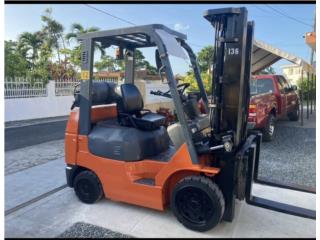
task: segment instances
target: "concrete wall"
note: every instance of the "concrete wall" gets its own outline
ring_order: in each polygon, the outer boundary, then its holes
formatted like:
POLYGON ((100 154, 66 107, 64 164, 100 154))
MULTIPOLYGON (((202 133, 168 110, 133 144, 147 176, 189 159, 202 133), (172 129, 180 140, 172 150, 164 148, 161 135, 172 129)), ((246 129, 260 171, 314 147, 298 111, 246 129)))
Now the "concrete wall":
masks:
MULTIPOLYGON (((14 121, 26 120, 51 117, 64 116, 69 114, 71 105, 72 105, 74 98, 73 96, 55 96, 55 85, 54 81, 49 81, 47 86, 48 90, 48 97, 19 98, 11 99, 5 99, 5 122, 14 121)), ((160 107, 165 107, 173 109, 172 101, 169 99, 152 95, 150 95, 150 90, 164 90, 169 89, 162 84, 146 84, 145 81, 140 80, 135 82, 144 98, 145 108, 155 111, 160 107)))
POLYGON ((47 86, 48 90, 48 97, 19 98, 11 99, 5 99, 5 122, 12 121, 27 120, 32 119, 52 117, 68 115, 71 106, 74 98, 73 96, 55 96, 55 85, 54 81, 49 81, 47 86))
POLYGON ((149 109, 154 112, 161 107, 165 108, 169 108, 172 112, 174 109, 173 101, 170 99, 165 97, 157 96, 150 94, 150 90, 155 91, 159 90, 165 92, 169 90, 169 88, 167 84, 160 83, 162 82, 160 81, 156 81, 158 82, 146 83, 145 86, 145 99, 144 97, 145 107, 147 109, 149 109))

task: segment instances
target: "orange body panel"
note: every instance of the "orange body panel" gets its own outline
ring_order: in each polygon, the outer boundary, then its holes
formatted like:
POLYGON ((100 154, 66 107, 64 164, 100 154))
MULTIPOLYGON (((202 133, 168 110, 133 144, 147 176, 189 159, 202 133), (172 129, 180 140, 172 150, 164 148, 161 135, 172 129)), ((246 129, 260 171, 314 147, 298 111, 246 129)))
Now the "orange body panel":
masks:
MULTIPOLYGON (((93 106, 91 110, 91 123, 95 123, 99 121, 117 117, 117 111, 116 106, 117 105, 113 104, 111 105, 93 106)), ((78 134, 78 130, 79 112, 79 108, 74 109, 76 110, 71 111, 68 122, 67 121, 66 133, 74 134, 78 134)))
MULTIPOLYGON (((65 159, 67 164, 82 166, 93 171, 99 178, 102 184, 104 192, 106 197, 116 201, 120 201, 152 208, 162 210, 168 202, 170 194, 174 185, 183 177, 192 174, 198 174, 203 173, 211 176, 219 173, 220 169, 207 166, 203 163, 207 162, 204 156, 201 160, 201 164, 192 164, 191 159, 186 144, 182 145, 168 162, 164 162, 148 159, 132 162, 128 162, 104 158, 91 154, 88 148, 88 137, 83 135, 78 135, 78 111, 72 111, 67 125, 65 145, 66 153, 65 159), (143 178, 151 178, 155 180, 155 185, 153 186, 136 183, 134 181, 143 178)), ((105 106, 98 108, 92 109, 92 122, 116 117, 116 111, 115 106, 105 106)))

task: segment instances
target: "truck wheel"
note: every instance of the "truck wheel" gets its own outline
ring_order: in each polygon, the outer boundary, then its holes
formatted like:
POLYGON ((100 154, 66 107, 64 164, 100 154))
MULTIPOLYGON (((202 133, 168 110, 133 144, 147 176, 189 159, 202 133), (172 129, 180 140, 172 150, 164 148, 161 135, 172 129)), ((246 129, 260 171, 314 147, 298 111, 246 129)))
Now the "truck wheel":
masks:
POLYGON ((192 230, 203 232, 211 229, 219 223, 224 213, 225 203, 222 192, 216 184, 208 178, 201 176, 188 176, 179 181, 172 192, 171 199, 171 209, 178 220, 186 227, 192 230))
POLYGON ((265 128, 262 129, 263 136, 263 140, 268 142, 273 140, 275 129, 275 116, 273 114, 269 114, 269 116, 267 120, 267 124, 266 124, 265 128))
POLYGON ((86 170, 81 172, 75 177, 74 182, 74 189, 76 194, 80 201, 85 202, 83 203, 91 204, 96 202, 101 199, 102 195, 103 197, 103 192, 101 184, 98 178, 93 172, 89 171, 86 170))
POLYGON ((300 109, 299 105, 297 105, 294 111, 288 114, 288 117, 290 121, 298 121, 299 119, 300 113, 300 109))

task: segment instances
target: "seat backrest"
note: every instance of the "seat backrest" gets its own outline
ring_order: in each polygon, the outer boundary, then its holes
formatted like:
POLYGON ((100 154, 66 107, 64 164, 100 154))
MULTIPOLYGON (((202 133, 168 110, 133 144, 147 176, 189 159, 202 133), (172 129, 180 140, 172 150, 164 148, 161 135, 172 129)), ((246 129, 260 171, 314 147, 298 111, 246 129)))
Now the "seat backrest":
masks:
POLYGON ((121 112, 132 114, 139 112, 143 109, 144 105, 142 96, 140 92, 137 87, 133 84, 130 84, 126 83, 128 84, 123 84, 120 86, 121 92, 121 112))

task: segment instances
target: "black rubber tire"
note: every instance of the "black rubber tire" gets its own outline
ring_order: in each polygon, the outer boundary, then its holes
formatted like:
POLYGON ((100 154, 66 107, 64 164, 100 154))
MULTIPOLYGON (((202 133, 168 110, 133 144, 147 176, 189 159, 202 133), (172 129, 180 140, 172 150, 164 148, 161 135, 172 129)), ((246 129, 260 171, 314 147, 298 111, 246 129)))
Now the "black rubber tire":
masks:
POLYGON ((171 197, 171 208, 178 221, 182 223, 186 228, 196 231, 203 232, 211 229, 217 225, 221 220, 224 213, 225 205, 225 201, 222 193, 218 186, 210 179, 206 177, 202 176, 189 176, 180 180, 177 184, 172 192, 171 197), (197 198, 194 196, 198 196, 198 200, 202 193, 201 202, 197 202, 197 198), (192 213, 186 215, 185 211, 191 211, 192 213), (201 214, 195 213, 197 210, 201 212, 201 214), (188 196, 192 196, 192 198, 188 199, 187 195, 188 196), (192 217, 198 220, 191 220, 192 217), (183 203, 187 203, 188 207, 183 203))
POLYGON ((268 117, 266 126, 262 130, 263 137, 263 141, 268 142, 272 141, 274 137, 275 129, 275 117, 271 112, 268 117), (272 128, 273 125, 273 130, 271 130, 272 128))
POLYGON ((300 116, 300 107, 301 106, 297 105, 294 111, 288 114, 288 117, 290 121, 298 121, 300 116))
POLYGON ((103 191, 99 178, 91 171, 86 170, 81 172, 75 177, 74 182, 74 190, 76 194, 80 201, 84 203, 90 204, 94 203, 98 201, 102 198, 103 194, 103 191))

